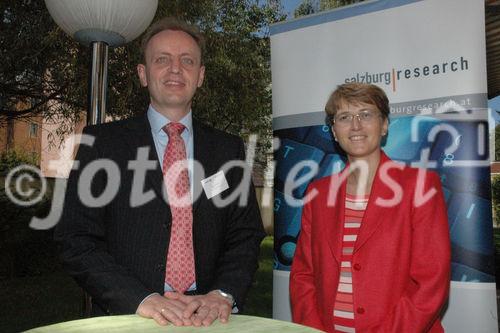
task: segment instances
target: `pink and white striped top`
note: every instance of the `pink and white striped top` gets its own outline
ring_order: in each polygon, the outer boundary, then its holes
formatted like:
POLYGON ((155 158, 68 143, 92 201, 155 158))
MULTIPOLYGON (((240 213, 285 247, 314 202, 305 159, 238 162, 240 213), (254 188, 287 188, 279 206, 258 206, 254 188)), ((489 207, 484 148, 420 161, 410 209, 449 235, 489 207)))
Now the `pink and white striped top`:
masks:
POLYGON ((352 272, 351 266, 354 247, 362 222, 363 217, 368 201, 368 195, 362 196, 354 196, 347 194, 345 205, 345 219, 343 229, 343 239, 341 261, 341 271, 334 307, 334 328, 335 332, 342 332, 355 333, 355 319, 353 301, 353 293, 352 272))

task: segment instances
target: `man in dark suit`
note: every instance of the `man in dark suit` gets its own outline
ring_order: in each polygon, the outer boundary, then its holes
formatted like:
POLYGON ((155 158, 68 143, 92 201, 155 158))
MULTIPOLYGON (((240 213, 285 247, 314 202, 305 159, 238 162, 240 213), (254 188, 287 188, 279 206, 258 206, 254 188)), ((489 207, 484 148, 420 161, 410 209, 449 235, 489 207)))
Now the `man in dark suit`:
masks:
POLYGON ((196 27, 168 17, 150 27, 143 40, 144 64, 139 64, 137 68, 141 84, 149 89, 150 105, 145 116, 85 128, 83 135, 91 135, 94 144, 81 144, 68 183, 62 217, 54 236, 61 246, 63 263, 67 270, 92 298, 94 315, 136 313, 144 317, 153 318, 160 324, 191 325, 210 325, 214 320, 227 321, 230 313, 240 311, 256 270, 259 246, 264 234, 254 190, 246 170, 241 167, 228 167, 228 162, 244 161, 244 147, 241 139, 206 126, 193 119, 191 113, 192 97, 204 81, 203 51, 205 42, 196 27), (235 191, 243 195, 234 197, 235 191))

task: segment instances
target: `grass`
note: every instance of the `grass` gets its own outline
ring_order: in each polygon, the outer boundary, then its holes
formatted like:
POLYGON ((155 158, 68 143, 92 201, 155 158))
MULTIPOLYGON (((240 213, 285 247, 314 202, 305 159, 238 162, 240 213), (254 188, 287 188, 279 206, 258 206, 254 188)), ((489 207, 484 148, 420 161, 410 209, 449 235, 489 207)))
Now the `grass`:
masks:
MULTIPOLYGON (((500 228, 494 228, 493 231, 494 240, 495 248, 495 268, 496 284, 497 294, 500 298, 500 295, 498 291, 500 290, 500 228)), ((498 309, 500 314, 500 304, 498 304, 498 309)), ((499 319, 500 321, 500 316, 499 319)))
POLYGON ((0 332, 17 332, 40 326, 48 325, 63 321, 67 321, 81 318, 82 291, 71 278, 61 271, 56 272, 44 275, 16 278, 4 281, 0 281, 0 297, 1 301, 0 306, 0 332))
POLYGON ((273 282, 272 278, 273 262, 273 236, 268 236, 263 241, 261 245, 261 251, 259 261, 259 268, 256 274, 255 282, 249 293, 246 306, 244 312, 245 314, 250 315, 271 318, 272 316, 272 290, 273 282))

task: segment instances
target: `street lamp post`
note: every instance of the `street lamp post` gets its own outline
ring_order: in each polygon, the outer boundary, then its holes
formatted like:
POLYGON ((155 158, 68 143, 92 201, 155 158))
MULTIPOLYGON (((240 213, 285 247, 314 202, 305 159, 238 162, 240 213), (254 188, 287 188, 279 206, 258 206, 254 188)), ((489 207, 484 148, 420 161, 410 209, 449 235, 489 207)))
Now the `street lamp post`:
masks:
POLYGON ((87 124, 98 124, 104 122, 106 111, 107 69, 108 55, 108 48, 122 45, 138 37, 149 25, 153 19, 158 5, 158 0, 45 0, 46 7, 54 20, 66 33, 81 43, 92 47, 92 59, 89 78, 89 94, 87 124))
POLYGON ((87 122, 90 124, 94 124, 103 123, 105 120, 106 100, 107 90, 107 73, 108 51, 108 44, 101 41, 92 42, 92 60, 90 72, 88 108, 87 122))

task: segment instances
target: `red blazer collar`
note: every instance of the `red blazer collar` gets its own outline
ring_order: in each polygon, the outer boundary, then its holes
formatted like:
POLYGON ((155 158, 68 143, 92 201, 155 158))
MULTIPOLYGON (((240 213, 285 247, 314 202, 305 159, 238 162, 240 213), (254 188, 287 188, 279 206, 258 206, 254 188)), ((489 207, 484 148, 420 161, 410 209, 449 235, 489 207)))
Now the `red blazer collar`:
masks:
MULTIPOLYGON (((326 204, 325 216, 330 219, 331 223, 326 223, 330 250, 339 263, 341 259, 343 235, 343 230, 345 215, 346 180, 349 164, 347 164, 343 171, 330 177, 329 189, 330 197, 326 200, 335 204, 326 204)), ((390 199, 394 194, 391 189, 381 180, 380 171, 380 166, 387 162, 392 162, 382 150, 380 160, 372 186, 367 207, 363 218, 362 225, 355 244, 354 253, 360 250, 371 237, 383 221, 392 208, 388 207, 381 207, 375 203, 377 198, 390 199)))

